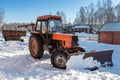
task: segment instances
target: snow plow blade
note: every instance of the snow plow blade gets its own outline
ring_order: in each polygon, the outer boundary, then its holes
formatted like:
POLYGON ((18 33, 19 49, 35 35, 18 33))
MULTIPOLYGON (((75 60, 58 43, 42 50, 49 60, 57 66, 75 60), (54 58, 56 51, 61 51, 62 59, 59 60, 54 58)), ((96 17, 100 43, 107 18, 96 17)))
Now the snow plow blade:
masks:
POLYGON ((112 58, 113 50, 104 50, 100 51, 95 51, 85 52, 83 59, 90 57, 93 57, 93 60, 96 60, 101 63, 102 67, 109 66, 113 66, 112 58))

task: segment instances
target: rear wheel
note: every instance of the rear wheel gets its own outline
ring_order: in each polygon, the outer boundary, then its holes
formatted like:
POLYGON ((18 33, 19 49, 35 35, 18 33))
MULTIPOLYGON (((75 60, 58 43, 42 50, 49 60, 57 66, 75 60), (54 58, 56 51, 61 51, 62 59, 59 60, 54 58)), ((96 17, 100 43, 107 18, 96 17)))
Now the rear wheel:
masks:
POLYGON ((40 59, 43 55, 43 50, 44 52, 43 47, 43 45, 42 40, 38 37, 33 35, 30 37, 29 44, 29 48, 31 56, 36 59, 40 59))
POLYGON ((51 62, 54 67, 62 69, 66 69, 67 58, 67 54, 63 51, 59 51, 61 50, 57 51, 56 52, 52 54, 51 58, 51 62))

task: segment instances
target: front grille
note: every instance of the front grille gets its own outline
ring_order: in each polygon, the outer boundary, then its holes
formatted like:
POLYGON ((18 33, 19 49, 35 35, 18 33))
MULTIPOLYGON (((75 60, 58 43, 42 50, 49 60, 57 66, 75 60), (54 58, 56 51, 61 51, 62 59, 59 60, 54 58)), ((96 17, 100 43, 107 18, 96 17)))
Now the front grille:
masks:
POLYGON ((78 46, 78 36, 74 36, 76 35, 72 36, 72 46, 78 46))

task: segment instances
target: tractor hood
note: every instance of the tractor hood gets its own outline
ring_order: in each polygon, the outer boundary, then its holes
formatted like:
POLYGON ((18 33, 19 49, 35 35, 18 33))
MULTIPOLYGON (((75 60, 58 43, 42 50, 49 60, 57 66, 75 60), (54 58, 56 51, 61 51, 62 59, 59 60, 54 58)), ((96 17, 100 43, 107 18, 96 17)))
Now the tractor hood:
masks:
POLYGON ((78 46, 78 36, 72 34, 68 34, 58 33, 54 33, 52 37, 53 41, 54 40, 62 41, 62 46, 65 48, 70 48, 78 46))

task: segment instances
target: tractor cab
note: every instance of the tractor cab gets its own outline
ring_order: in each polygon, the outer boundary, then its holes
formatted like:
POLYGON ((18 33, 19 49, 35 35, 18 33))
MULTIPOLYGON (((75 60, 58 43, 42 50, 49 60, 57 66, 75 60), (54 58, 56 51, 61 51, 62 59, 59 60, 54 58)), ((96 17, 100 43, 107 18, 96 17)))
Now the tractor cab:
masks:
POLYGON ((62 33, 62 26, 61 21, 61 17, 57 16, 54 16, 48 15, 46 16, 41 16, 37 18, 36 26, 35 31, 39 32, 37 31, 39 31, 43 34, 49 33, 47 34, 58 33, 62 33))
POLYGON ((67 34, 63 33, 62 23, 61 22, 61 17, 59 16, 47 15, 45 16, 41 16, 37 18, 36 24, 35 31, 31 32, 31 34, 36 36, 40 37, 40 38, 43 42, 44 50, 47 50, 51 52, 51 49, 50 51, 49 46, 56 47, 58 48, 60 45, 61 48, 68 49, 78 46, 78 36, 73 35, 69 34, 67 34), (57 46, 58 44, 59 46, 57 46))

